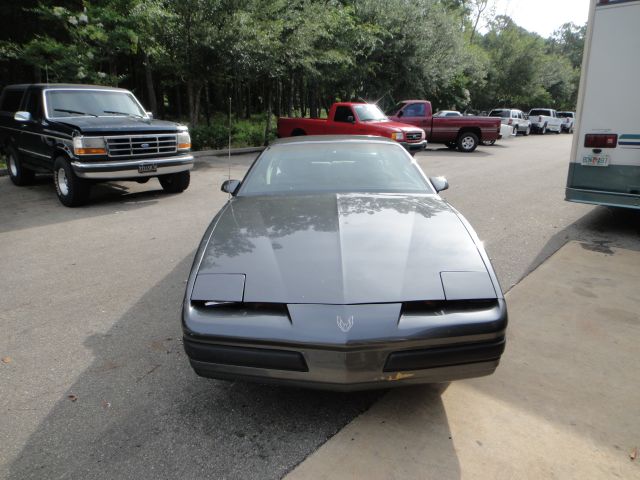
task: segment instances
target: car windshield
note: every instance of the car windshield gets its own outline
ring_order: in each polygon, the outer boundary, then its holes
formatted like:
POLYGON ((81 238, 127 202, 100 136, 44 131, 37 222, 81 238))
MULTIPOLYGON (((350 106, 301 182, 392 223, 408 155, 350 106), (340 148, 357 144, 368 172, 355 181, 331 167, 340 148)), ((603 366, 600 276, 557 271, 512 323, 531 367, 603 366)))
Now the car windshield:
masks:
POLYGON ((392 116, 396 114, 398 112, 405 106, 405 102, 401 102, 396 104, 385 112, 387 116, 392 116))
POLYGON ((365 192, 400 193, 435 193, 415 162, 400 146, 391 144, 355 142, 311 142, 309 143, 274 145, 267 149, 256 161, 243 182, 239 195, 296 194, 327 192, 336 193, 365 192))
POLYGON ((509 118, 510 116, 510 111, 508 110, 494 110, 490 112, 489 116, 492 117, 496 117, 509 118))
POLYGON ((530 117, 531 116, 550 116, 551 114, 550 110, 542 109, 534 109, 529 112, 530 117))
POLYGON ((383 121, 388 120, 384 113, 380 110, 378 106, 370 104, 364 105, 354 105, 353 107, 358 117, 361 122, 374 121, 383 121))
POLYGON ((57 118, 81 116, 122 116, 145 117, 146 113, 141 109, 131 93, 123 91, 98 90, 80 89, 74 90, 67 89, 63 90, 49 90, 45 92, 47 111, 49 118, 57 118))

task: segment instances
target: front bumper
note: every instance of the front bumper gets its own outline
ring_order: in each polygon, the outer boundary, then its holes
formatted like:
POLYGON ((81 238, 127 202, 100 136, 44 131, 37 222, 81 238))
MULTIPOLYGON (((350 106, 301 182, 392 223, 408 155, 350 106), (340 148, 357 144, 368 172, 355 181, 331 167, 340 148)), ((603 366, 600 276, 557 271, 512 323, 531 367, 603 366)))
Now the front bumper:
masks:
POLYGON ((420 151, 422 151, 426 149, 427 144, 427 140, 421 140, 423 141, 410 143, 408 142, 397 142, 401 145, 407 150, 411 152, 420 151))
MULTIPOLYGON (((211 319, 202 310, 187 308, 183 317, 184 347, 194 371, 205 378, 237 379, 332 390, 351 391, 424 383, 435 383, 482 376, 493 373, 504 350, 507 313, 504 300, 500 299, 491 307, 476 312, 470 311, 441 312, 431 315, 401 315, 399 320, 386 315, 360 322, 347 333, 341 333, 336 326, 336 317, 323 314, 306 318, 254 318, 243 317, 211 319)), ((357 322, 367 306, 350 306, 357 322)))
POLYGON ((133 179, 145 177, 157 176, 189 170, 194 166, 194 156, 190 155, 179 155, 171 157, 138 159, 97 162, 83 162, 76 160, 71 163, 74 173, 81 178, 100 180, 133 179), (151 169, 147 171, 144 171, 146 167, 151 169))

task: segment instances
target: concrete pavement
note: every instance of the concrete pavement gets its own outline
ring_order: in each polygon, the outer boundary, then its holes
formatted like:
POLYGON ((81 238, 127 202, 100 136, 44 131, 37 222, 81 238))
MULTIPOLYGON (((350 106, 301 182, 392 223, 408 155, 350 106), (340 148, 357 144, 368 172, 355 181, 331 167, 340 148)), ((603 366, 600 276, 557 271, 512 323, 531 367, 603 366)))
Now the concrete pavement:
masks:
POLYGON ((633 461, 629 456, 640 444, 640 389, 638 383, 640 324, 640 253, 621 249, 600 250, 589 244, 570 242, 508 293, 507 299, 510 316, 507 349, 500 366, 494 376, 452 383, 441 395, 436 387, 423 387, 392 391, 330 440, 285 478, 289 480, 350 479, 560 479, 640 478, 640 459, 633 461))

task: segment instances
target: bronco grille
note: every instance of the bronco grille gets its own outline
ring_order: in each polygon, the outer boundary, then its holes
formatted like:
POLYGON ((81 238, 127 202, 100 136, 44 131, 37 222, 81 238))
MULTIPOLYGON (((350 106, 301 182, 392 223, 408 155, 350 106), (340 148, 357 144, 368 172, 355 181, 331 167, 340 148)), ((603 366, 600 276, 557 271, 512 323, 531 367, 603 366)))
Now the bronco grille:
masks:
POLYGON ((420 140, 422 136, 421 132, 410 132, 406 134, 407 141, 418 141, 420 140))
POLYGON ((177 153, 177 135, 149 135, 106 137, 108 155, 112 157, 138 156, 177 153))

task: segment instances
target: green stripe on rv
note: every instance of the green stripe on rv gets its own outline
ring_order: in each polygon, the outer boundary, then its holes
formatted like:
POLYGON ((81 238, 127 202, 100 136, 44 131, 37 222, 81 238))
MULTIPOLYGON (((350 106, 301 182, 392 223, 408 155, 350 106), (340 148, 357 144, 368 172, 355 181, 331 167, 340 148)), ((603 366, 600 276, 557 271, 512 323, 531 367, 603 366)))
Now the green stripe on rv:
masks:
POLYGON ((640 141, 640 134, 621 134, 619 138, 620 140, 635 139, 639 139, 640 141))

